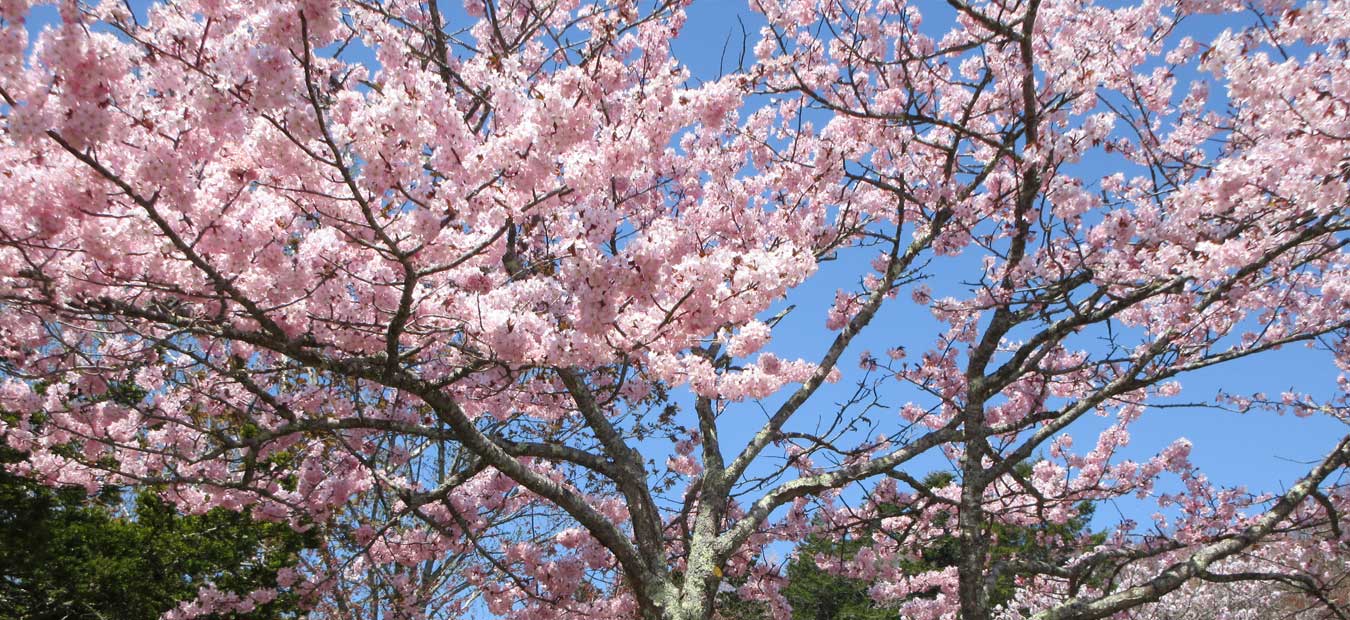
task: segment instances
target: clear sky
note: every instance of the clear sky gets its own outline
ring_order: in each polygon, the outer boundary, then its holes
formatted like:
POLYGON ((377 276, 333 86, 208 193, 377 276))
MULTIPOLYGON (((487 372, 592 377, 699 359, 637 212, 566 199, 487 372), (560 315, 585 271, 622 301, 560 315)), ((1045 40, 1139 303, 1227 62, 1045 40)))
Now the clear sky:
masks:
MULTIPOLYGON (((1252 491, 1282 490, 1303 475, 1311 463, 1321 459, 1346 432, 1345 424, 1328 416, 1298 418, 1261 411, 1237 414, 1206 408, 1152 409, 1130 428, 1133 441, 1121 456, 1142 461, 1181 436, 1193 440, 1192 461, 1218 484, 1248 486, 1252 491)), ((1295 346, 1181 377, 1184 390, 1176 402, 1213 402, 1219 390, 1242 395, 1262 391, 1274 396, 1292 388, 1321 396, 1337 393, 1337 371, 1326 352, 1295 346)), ((720 66, 735 68, 743 25, 749 36, 747 48, 753 48, 763 21, 749 9, 747 0, 695 0, 688 10, 688 24, 673 49, 695 76, 716 77, 720 66)), ((855 287, 873 252, 841 253, 840 260, 825 264, 815 278, 793 293, 789 302, 798 305, 769 349, 783 357, 819 358, 829 342, 823 319, 837 287, 855 287)), ((908 292, 901 292, 842 358, 841 367, 855 377, 857 354, 867 348, 877 355, 897 344, 908 345, 912 357, 935 338, 940 327, 923 308, 908 302, 908 292)), ((934 263, 935 279, 928 282, 938 296, 948 293, 961 298, 967 291, 961 282, 977 278, 979 261, 959 257, 934 263)), ((1247 23, 1247 16, 1190 18, 1172 37, 1190 36, 1204 42, 1227 28, 1247 23)), ((943 2, 912 2, 925 14, 924 29, 937 39, 951 22, 951 12, 943 2)), ((1088 180, 1130 170, 1101 156, 1085 159, 1074 172, 1088 180)), ((1077 448, 1090 449, 1097 432, 1115 419, 1088 417, 1071 428, 1077 448)), ((846 379, 815 399, 820 404, 845 399, 855 386, 846 379)), ((1122 512, 1145 523, 1152 506, 1121 505, 1122 512)), ((944 461, 934 458, 916 463, 915 470, 944 467, 944 461)), ((1103 520, 1117 516, 1104 507, 1098 513, 1103 520)), ((899 394, 889 405, 904 404, 899 394)), ((1183 82, 1175 90, 1184 94, 1187 89, 1183 82)), ((1203 79, 1192 72, 1182 78, 1203 79)), ((1216 85, 1210 92, 1220 94, 1224 90, 1216 85)))
MULTIPOLYGON (((1343 423, 1325 416, 1302 419, 1258 412, 1241 415, 1204 408, 1177 408, 1151 411, 1132 427, 1133 442, 1123 456, 1143 460, 1182 435, 1194 441, 1193 459, 1214 481, 1228 485, 1247 484, 1252 490, 1278 490, 1294 482, 1307 468, 1307 463, 1321 458, 1345 431, 1343 423)), ((1183 377, 1184 390, 1178 401, 1212 401, 1220 389, 1237 393, 1263 391, 1274 395, 1291 388, 1323 395, 1336 391, 1336 371, 1326 354, 1298 346, 1183 377)), ((742 31, 746 34, 747 57, 757 38, 761 20, 749 10, 745 0, 695 0, 689 10, 688 25, 673 48, 697 79, 714 79, 721 70, 732 71, 741 52, 742 31)), ((787 302, 797 306, 785 321, 770 349, 781 357, 815 359, 823 353, 831 334, 824 329, 825 312, 837 287, 854 288, 874 252, 842 252, 838 260, 825 264, 813 279, 793 293, 787 302)), ((905 344, 912 354, 921 353, 941 328, 923 308, 909 302, 905 292, 881 313, 842 361, 846 379, 815 397, 816 408, 801 412, 805 417, 819 410, 829 415, 828 405, 849 395, 859 353, 866 348, 878 354, 891 347, 905 344)), ((964 293, 961 281, 975 279, 976 257, 959 257, 934 263, 936 278, 928 283, 938 295, 964 293)), ((753 404, 736 405, 723 441, 730 452, 756 428, 763 416, 753 404)), ((1215 19, 1188 23, 1175 36, 1191 35, 1203 40, 1240 19, 1215 19)), ((1088 418, 1073 429, 1079 447, 1091 446, 1097 431, 1111 419, 1088 418)), ((1100 157, 1080 163, 1078 173, 1089 179, 1117 172, 1117 164, 1100 157)), ((940 2, 920 2, 927 28, 940 28, 951 19, 940 2)), ((37 9, 29 25, 35 31, 54 21, 57 12, 50 6, 37 9)), ((901 393, 883 402, 891 408, 874 417, 898 421, 894 413, 905 399, 901 393)), ((916 463, 915 474, 947 466, 937 455, 916 463)), ((442 3, 451 19, 462 19, 461 3, 456 0, 442 3)), ((1122 506, 1122 510, 1134 517, 1145 517, 1152 508, 1122 506)), ((140 14, 147 1, 131 2, 140 14)))

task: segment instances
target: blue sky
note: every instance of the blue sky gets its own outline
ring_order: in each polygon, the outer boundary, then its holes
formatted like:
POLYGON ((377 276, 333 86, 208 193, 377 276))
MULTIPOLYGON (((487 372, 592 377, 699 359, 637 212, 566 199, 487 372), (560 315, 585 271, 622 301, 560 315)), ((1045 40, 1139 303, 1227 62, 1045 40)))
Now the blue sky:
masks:
MULTIPOLYGON (((1152 409, 1130 427, 1132 441, 1121 457, 1144 460, 1180 436, 1193 440, 1192 461, 1216 483, 1247 486, 1253 490, 1281 490, 1297 480, 1347 432, 1344 424, 1327 416, 1299 418, 1258 411, 1238 415, 1208 408, 1152 409)), ((1322 396, 1337 393, 1337 371, 1326 352, 1295 346, 1180 377, 1184 389, 1177 402, 1212 402, 1219 391, 1240 394, 1262 391, 1275 396, 1290 388, 1322 396)), ((762 21, 743 0, 696 0, 688 11, 688 24, 673 49, 696 77, 716 77, 725 46, 728 66, 735 65, 743 22, 750 37, 747 46, 753 49, 762 21)), ((831 336, 824 328, 824 317, 836 288, 855 286, 873 252, 842 252, 840 260, 824 264, 816 277, 794 292, 788 301, 798 306, 769 348, 784 357, 819 358, 831 336)), ((912 357, 933 340, 941 326, 925 310, 909 302, 905 291, 879 315, 840 362, 845 371, 855 367, 858 354, 866 348, 877 354, 896 344, 907 344, 912 357)), ((945 291, 960 297, 965 288, 960 282, 978 275, 978 259, 959 257, 935 262, 931 271, 938 276, 928 283, 939 294, 945 291)), ((1225 29, 1247 23, 1249 16, 1207 16, 1189 18, 1172 38, 1189 36, 1204 42, 1225 29)), ((914 2, 925 13, 924 30, 937 39, 951 20, 949 9, 941 2, 914 2)), ((1077 448, 1090 449, 1097 432, 1115 419, 1087 417, 1070 428, 1077 448)), ((1087 158, 1075 171, 1086 180, 1122 171, 1117 161, 1099 156, 1087 158)), ((820 406, 845 398, 852 388, 847 379, 814 399, 820 406)), ((1141 519, 1154 511, 1152 505, 1131 503, 1119 507, 1128 516, 1141 519)), ((915 472, 946 467, 936 455, 915 462, 915 472)), ((1222 87, 1211 87, 1216 107, 1222 107, 1222 87)), ((1099 519, 1115 519, 1114 511, 1103 508, 1098 511, 1099 519)), ((1194 71, 1182 71, 1181 78, 1201 79, 1194 71)), ((1188 89, 1183 81, 1176 90, 1183 96, 1188 89)), ((898 407, 903 399, 886 401, 898 407)))
MULTIPOLYGON (((1153 410, 1132 427, 1133 442, 1123 456, 1143 460, 1182 435, 1194 441, 1193 460, 1216 482, 1228 485, 1244 484, 1255 490, 1278 490, 1294 482, 1307 468, 1307 462, 1318 459, 1346 432, 1342 423, 1323 416, 1302 419, 1259 412, 1241 415, 1197 408, 1153 410)), ((1179 401, 1211 401, 1220 389, 1240 393, 1258 391, 1276 394, 1291 388, 1323 395, 1335 392, 1336 371, 1325 353, 1291 346, 1280 351, 1193 374, 1182 379, 1185 389, 1179 401)), ((697 79, 715 79, 720 67, 732 70, 740 52, 742 25, 748 35, 747 52, 756 43, 761 22, 743 0, 696 0, 688 10, 689 21, 673 49, 697 79)), ((783 323, 770 349, 783 357, 819 358, 833 335, 824 329, 824 316, 837 287, 854 288, 874 251, 842 252, 839 260, 824 264, 818 274, 786 300, 798 307, 783 323)), ((941 328, 924 309, 909 302, 905 291, 881 313, 842 360, 846 380, 822 391, 800 415, 808 418, 815 410, 829 414, 829 404, 845 398, 853 390, 848 377, 856 376, 857 355, 866 348, 878 354, 897 344, 905 344, 913 356, 923 351, 941 328)), ((976 278, 970 268, 978 264, 977 256, 936 261, 933 271, 938 276, 928 283, 938 292, 962 293, 961 280, 976 278)), ((733 406, 723 443, 729 453, 757 428, 762 417, 751 403, 733 406)), ((1241 19, 1194 20, 1175 35, 1191 35, 1203 40, 1241 19)), ((1097 431, 1111 419, 1087 418, 1073 428, 1079 447, 1090 447, 1097 431)), ((1077 168, 1084 177, 1105 176, 1117 171, 1110 160, 1092 157, 1077 168)), ((36 31, 56 18, 54 7, 37 8, 28 26, 36 31)), ((918 460, 913 469, 916 474, 947 467, 939 455, 918 460)), ((922 3, 922 8, 935 7, 925 23, 929 29, 950 20, 938 3, 922 3)), ((459 1, 443 2, 447 16, 463 16, 459 1)), ((1122 507, 1131 516, 1147 515, 1151 507, 1122 507)), ((886 401, 893 413, 905 399, 900 394, 886 401)), ((132 3, 140 13, 146 2, 141 0, 132 3)))

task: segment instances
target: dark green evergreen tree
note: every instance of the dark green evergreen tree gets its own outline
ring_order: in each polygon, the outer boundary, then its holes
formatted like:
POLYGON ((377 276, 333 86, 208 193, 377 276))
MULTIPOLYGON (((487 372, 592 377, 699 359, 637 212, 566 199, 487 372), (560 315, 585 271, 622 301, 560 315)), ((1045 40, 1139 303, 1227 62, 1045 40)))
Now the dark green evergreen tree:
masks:
MULTIPOLYGON (((151 620, 196 595, 198 588, 210 582, 225 591, 246 592, 275 584, 276 570, 295 560, 308 541, 285 525, 253 523, 246 515, 218 509, 203 515, 183 516, 149 490, 131 494, 111 492, 100 497, 88 498, 82 489, 51 489, 7 473, 0 473, 0 618, 34 620, 151 620), (133 504, 118 509, 119 502, 133 504)), ((299 617, 296 601, 284 595, 239 619, 268 620, 299 617)))
MULTIPOLYGON (((203 585, 214 584, 219 590, 243 593, 274 586, 277 570, 295 562, 299 553, 315 544, 315 533, 299 534, 284 524, 254 522, 248 514, 216 509, 201 515, 181 515, 151 489, 109 489, 92 498, 81 488, 52 488, 11 473, 2 467, 19 462, 25 455, 6 446, 0 438, 0 620, 153 620, 182 602, 193 599, 203 585)), ((277 620, 300 617, 301 611, 294 597, 283 595, 245 615, 236 615, 237 620, 277 620)), ((123 384, 114 386, 105 397, 134 403, 144 395, 138 388, 123 384)))

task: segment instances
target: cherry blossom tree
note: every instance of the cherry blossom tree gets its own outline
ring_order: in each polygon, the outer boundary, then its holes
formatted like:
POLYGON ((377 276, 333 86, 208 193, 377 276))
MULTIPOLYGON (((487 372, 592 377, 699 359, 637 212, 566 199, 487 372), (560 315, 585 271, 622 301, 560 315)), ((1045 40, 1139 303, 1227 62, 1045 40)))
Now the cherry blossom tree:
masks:
MULTIPOLYGON (((720 76, 696 76, 671 53, 688 1, 467 0, 462 7, 394 0, 174 0, 138 12, 116 2, 60 4, 60 23, 29 40, 29 0, 0 1, 0 189, 0 350, 5 441, 30 455, 16 470, 57 485, 157 484, 181 510, 244 509, 256 518, 321 528, 330 545, 283 576, 327 617, 452 617, 480 603, 493 615, 531 620, 594 617, 707 620, 727 596, 760 601, 779 618, 787 612, 773 546, 817 535, 874 534, 855 556, 825 568, 873 581, 871 595, 915 618, 1101 618, 1131 612, 1204 582, 1272 584, 1339 614, 1334 568, 1276 562, 1271 550, 1340 548, 1347 493, 1336 481, 1350 457, 1348 435, 1289 488, 1264 494, 1215 485, 1191 464, 1184 440, 1139 463, 1119 456, 1139 415, 1174 401, 1187 375, 1296 344, 1315 347, 1324 363, 1350 371, 1350 213, 1350 5, 1342 1, 1147 0, 1126 6, 1082 0, 954 0, 927 8, 897 0, 753 0, 764 27, 748 38, 740 66, 720 76), (1163 505, 1150 529, 1125 521, 1101 542, 1011 558, 990 554, 997 532, 1066 524, 1089 502, 1134 496, 1163 505), (772 352, 800 315, 787 303, 822 290, 813 275, 827 259, 856 266, 856 282, 837 289, 813 353, 800 360, 772 352), (960 545, 957 566, 909 573, 905 562, 937 538, 960 545), (917 303, 944 326, 936 337, 887 318, 890 307, 917 303), (933 489, 916 478, 914 461, 931 454, 954 462, 950 484, 933 489), (1192 40, 1183 25, 1213 13, 1241 22, 1209 40, 1192 40), (1097 415, 1114 421, 1084 449, 1075 449, 1073 430, 1097 415), (1013 603, 995 609, 989 591, 1013 578, 1013 603), (105 396, 129 385, 146 393, 128 406, 105 396), (829 396, 846 372, 853 397, 829 396)), ((1243 394, 1238 383, 1219 407, 1345 418, 1346 374, 1334 393, 1243 394)), ((267 593, 205 592, 178 616, 232 611, 267 593)))

